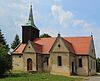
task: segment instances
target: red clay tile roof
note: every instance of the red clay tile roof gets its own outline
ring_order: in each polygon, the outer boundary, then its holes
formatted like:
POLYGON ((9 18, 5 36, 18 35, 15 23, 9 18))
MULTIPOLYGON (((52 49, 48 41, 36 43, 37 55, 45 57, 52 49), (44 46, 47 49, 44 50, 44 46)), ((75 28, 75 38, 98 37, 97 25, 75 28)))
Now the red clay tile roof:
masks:
POLYGON ((75 51, 75 54, 80 55, 87 55, 89 52, 89 48, 91 43, 92 37, 64 37, 64 39, 68 41, 72 44, 75 51))
POLYGON ((13 53, 14 54, 22 54, 24 49, 26 45, 27 44, 22 44, 22 43, 18 45, 15 49, 13 53))
MULTIPOLYGON (((20 43, 22 44, 18 45, 13 53, 14 54, 22 54, 24 50, 24 49, 26 46, 26 44, 24 44, 20 43)), ((34 43, 32 43, 33 48, 35 49, 36 53, 41 53, 42 51, 42 46, 38 44, 34 43)))
POLYGON ((42 45, 42 53, 45 54, 49 54, 49 50, 50 50, 56 38, 37 38, 32 42, 42 45))
MULTIPOLYGON (((69 48, 70 52, 74 53, 78 55, 87 55, 89 52, 89 45, 90 47, 92 37, 64 37, 65 41, 65 45, 69 48)), ((39 43, 37 44, 43 45, 42 52, 42 53, 47 54, 49 54, 49 50, 50 50, 56 38, 37 38, 32 42, 39 43)))
POLYGON ((75 51, 72 44, 63 38, 63 40, 66 46, 71 53, 75 53, 75 51))
POLYGON ((36 44, 37 43, 32 43, 34 50, 35 48, 36 53, 42 53, 42 45, 36 44))
MULTIPOLYGON (((63 37, 65 45, 69 48, 70 52, 74 53, 78 55, 88 55, 89 51, 89 48, 91 43, 92 37, 63 37)), ((33 44, 33 46, 37 53, 43 52, 41 53, 43 54, 49 54, 49 52, 51 48, 54 43, 55 39, 56 41, 56 36, 55 38, 38 38, 34 39, 33 44)), ((26 45, 27 44, 20 44, 16 49, 14 52, 14 53, 18 53, 19 54, 20 52, 20 55, 23 51, 26 45)))

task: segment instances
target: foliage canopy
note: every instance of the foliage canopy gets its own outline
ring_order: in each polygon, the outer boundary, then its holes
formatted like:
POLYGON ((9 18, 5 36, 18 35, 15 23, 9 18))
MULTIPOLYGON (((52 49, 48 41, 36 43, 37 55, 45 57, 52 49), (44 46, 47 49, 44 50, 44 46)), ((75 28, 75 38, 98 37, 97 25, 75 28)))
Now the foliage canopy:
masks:
POLYGON ((18 34, 16 34, 15 38, 12 44, 11 43, 11 48, 14 49, 20 44, 20 40, 18 34))
POLYGON ((0 31, 0 75, 2 75, 6 72, 11 69, 12 65, 11 67, 11 55, 8 54, 9 50, 9 47, 1 31, 1 28, 0 31))
POLYGON ((52 37, 48 34, 45 33, 41 35, 40 34, 40 38, 45 38, 52 37))

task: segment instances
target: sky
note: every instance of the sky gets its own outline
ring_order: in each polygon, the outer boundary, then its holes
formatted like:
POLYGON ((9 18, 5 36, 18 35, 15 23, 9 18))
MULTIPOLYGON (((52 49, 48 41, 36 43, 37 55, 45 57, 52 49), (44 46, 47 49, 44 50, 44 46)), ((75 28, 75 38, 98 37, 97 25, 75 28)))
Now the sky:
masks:
POLYGON ((7 42, 10 44, 12 43, 16 34, 17 34, 20 36, 20 40, 22 36, 21 26, 25 24, 28 20, 29 11, 30 5, 31 3, 33 6, 33 10, 34 20, 35 24, 40 31, 41 34, 46 33, 47 33, 50 35, 55 37, 60 33, 62 37, 67 37, 72 36, 70 37, 83 36, 91 36, 91 34, 93 35, 94 39, 95 48, 97 57, 100 57, 100 20, 100 0, 0 0, 0 27, 5 37, 7 42))

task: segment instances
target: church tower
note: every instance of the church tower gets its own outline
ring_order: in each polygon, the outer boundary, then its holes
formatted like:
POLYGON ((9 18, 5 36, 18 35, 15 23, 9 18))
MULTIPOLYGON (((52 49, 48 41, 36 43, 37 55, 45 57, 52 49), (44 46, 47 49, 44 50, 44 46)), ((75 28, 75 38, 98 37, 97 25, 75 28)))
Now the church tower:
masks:
POLYGON ((34 22, 32 9, 32 5, 30 5, 30 10, 28 22, 24 25, 22 27, 22 43, 26 43, 30 40, 31 42, 33 39, 34 38, 39 38, 39 29, 35 26, 34 22))

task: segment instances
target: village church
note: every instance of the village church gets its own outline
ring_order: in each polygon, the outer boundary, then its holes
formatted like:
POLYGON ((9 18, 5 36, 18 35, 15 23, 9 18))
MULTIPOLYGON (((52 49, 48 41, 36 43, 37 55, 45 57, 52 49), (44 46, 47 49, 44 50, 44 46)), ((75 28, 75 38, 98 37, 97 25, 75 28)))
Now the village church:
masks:
MULTIPOLYGON (((34 22, 32 10, 32 6, 31 4, 30 9, 29 18, 27 23, 26 24, 22 26, 22 43, 19 44, 12 53, 12 62, 13 70, 19 71, 30 72, 30 71, 35 72, 47 72, 51 74, 62 75, 66 76, 70 76, 74 74, 79 75, 86 75, 84 76, 95 75, 96 73, 96 57, 94 43, 92 34, 91 36, 73 37, 62 37, 59 33, 57 37, 43 38, 39 38, 39 33, 40 31, 36 26, 34 22)), ((52 30, 53 32, 53 29, 52 30)))

